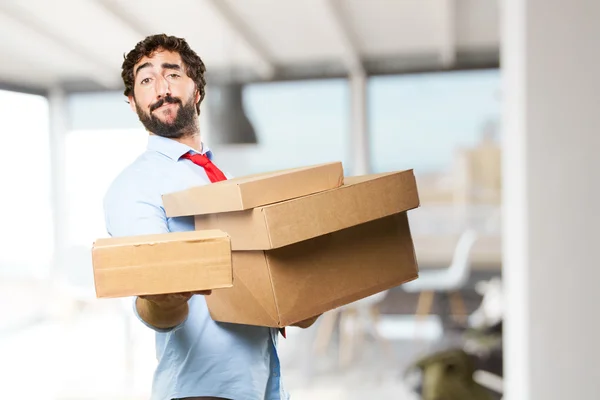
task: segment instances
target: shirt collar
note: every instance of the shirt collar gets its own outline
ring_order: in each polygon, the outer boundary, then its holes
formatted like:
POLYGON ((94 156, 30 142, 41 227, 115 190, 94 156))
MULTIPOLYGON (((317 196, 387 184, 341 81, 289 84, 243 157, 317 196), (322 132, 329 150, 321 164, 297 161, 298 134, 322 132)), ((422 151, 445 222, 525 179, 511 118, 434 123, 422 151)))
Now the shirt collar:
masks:
MULTIPOLYGON (((149 135, 147 149, 149 150, 158 152, 166 156, 174 161, 178 161, 181 156, 189 152, 198 153, 197 151, 190 147, 175 140, 155 135, 149 135)), ((199 154, 204 154, 210 159, 212 159, 212 152, 206 145, 202 144, 202 152, 199 154)))

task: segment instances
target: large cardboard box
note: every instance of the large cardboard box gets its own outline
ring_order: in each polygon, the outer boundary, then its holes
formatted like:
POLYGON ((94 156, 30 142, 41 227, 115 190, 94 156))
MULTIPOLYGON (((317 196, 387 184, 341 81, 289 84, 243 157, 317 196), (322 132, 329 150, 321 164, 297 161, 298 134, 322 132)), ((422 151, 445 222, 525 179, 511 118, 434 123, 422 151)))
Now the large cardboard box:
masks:
POLYGON ((100 298, 158 294, 205 290, 230 287, 233 283, 231 247, 229 235, 218 230, 197 231, 98 239, 92 249, 92 257, 96 295, 100 298))
POLYGON ((402 213, 280 248, 264 251, 233 251, 234 284, 232 288, 215 291, 206 299, 212 318, 217 321, 274 327, 284 327, 412 280, 419 276, 406 213, 402 213))
POLYGON ((173 217, 191 215, 200 215, 219 212, 247 210, 256 207, 312 194, 341 186, 344 178, 342 164, 338 162, 289 169, 234 178, 209 185, 194 187, 184 191, 163 195, 163 203, 168 217, 173 217))
MULTIPOLYGON (((196 229, 201 230, 218 228, 230 234, 233 256, 234 284, 232 288, 220 290, 207 297, 207 303, 213 318, 218 321, 277 327, 286 326, 417 278, 418 272, 406 211, 420 206, 413 170, 397 172, 347 178, 342 186, 332 189, 248 210, 196 216, 196 229)), ((204 197, 199 189, 194 197, 187 198, 190 204, 181 203, 177 206, 185 215, 189 215, 196 198, 204 197)))

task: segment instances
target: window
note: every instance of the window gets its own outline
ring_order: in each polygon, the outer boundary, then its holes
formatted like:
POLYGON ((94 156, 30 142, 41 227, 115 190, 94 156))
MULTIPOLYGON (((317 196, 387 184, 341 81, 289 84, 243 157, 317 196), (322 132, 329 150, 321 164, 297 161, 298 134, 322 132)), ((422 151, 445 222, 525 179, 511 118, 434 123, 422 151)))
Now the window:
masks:
POLYGON ((348 139, 349 135, 348 114, 348 88, 346 80, 322 80, 248 85, 244 90, 243 97, 245 110, 256 131, 258 141, 258 145, 232 145, 219 147, 215 155, 221 164, 236 176, 334 161, 342 161, 344 166, 348 165, 348 139))
POLYGON ((2 211, 2 229, 0 235, 1 248, 0 255, 0 276, 43 278, 48 275, 53 251, 53 231, 52 226, 49 138, 49 112, 47 100, 41 96, 4 91, 0 91, 0 107, 3 117, 3 134, 0 149, 0 185, 2 192, 0 199, 0 207, 2 211))
POLYGON ((499 70, 420 74, 371 78, 369 85, 369 109, 372 167, 376 173, 401 169, 414 168, 416 174, 423 173, 439 172, 452 168, 455 152, 459 147, 476 145, 486 126, 499 120, 500 108, 499 100, 500 80, 499 70))

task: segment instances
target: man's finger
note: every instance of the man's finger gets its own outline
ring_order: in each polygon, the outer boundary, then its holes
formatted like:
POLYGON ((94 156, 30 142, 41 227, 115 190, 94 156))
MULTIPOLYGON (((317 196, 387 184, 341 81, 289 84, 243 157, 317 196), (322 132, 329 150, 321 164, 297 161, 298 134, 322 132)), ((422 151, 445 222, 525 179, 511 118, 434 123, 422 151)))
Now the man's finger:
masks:
POLYGON ((191 292, 192 294, 197 295, 210 295, 212 292, 212 290, 205 290, 201 291, 197 291, 191 292))

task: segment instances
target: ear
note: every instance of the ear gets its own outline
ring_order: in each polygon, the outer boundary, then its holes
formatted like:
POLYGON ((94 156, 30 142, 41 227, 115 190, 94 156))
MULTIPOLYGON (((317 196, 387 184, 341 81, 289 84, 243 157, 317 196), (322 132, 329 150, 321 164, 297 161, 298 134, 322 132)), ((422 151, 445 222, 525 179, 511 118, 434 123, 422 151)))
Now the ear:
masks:
POLYGON ((200 94, 200 90, 198 89, 196 89, 195 94, 195 100, 194 104, 197 105, 200 100, 201 96, 200 94))
POLYGON ((135 113, 137 113, 135 100, 133 96, 131 95, 129 96, 128 97, 129 103, 131 110, 135 113))

